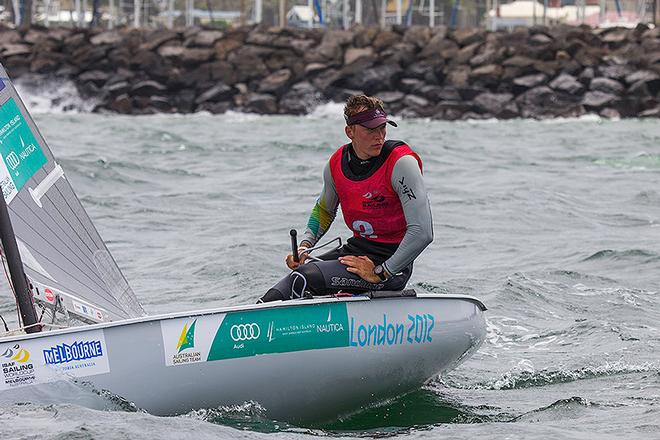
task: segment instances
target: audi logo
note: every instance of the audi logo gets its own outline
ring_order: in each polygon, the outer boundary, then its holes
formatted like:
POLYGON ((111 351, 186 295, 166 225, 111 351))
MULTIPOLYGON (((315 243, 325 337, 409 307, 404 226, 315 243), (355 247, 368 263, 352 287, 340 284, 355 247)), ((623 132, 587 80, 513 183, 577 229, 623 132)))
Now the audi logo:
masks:
POLYGON ((6 160, 6 162, 9 167, 13 170, 20 164, 20 160, 17 155, 13 152, 11 152, 7 155, 6 160))
POLYGON ((260 328, 258 324, 254 323, 247 324, 239 324, 233 325, 230 329, 230 335, 233 340, 237 342, 240 341, 255 340, 259 338, 260 334, 260 328))

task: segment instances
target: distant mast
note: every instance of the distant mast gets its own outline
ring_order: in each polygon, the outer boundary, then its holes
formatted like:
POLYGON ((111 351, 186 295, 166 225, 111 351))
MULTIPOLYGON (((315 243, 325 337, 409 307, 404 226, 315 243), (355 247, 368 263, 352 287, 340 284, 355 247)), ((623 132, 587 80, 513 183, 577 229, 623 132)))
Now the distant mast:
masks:
POLYGON ((27 282, 18 248, 4 195, 0 197, 0 238, 9 269, 11 281, 18 303, 19 311, 26 333, 35 333, 41 331, 41 326, 39 325, 32 295, 28 287, 27 282))

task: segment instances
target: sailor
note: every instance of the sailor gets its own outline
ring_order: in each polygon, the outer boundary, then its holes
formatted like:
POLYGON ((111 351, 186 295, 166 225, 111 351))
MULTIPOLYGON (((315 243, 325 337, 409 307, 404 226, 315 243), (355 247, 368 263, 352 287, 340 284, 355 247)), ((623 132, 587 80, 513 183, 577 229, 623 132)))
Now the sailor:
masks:
POLYGON ((386 140, 386 125, 398 126, 387 117, 381 99, 357 94, 348 99, 344 108, 345 132, 351 142, 339 148, 330 158, 323 171, 323 187, 309 218, 307 227, 300 245, 300 262, 295 262, 292 253, 286 257, 286 264, 293 271, 265 294, 258 302, 293 299, 311 295, 330 295, 340 291, 356 293, 381 290, 403 290, 412 273, 413 261, 433 240, 431 209, 422 177, 422 160, 404 141, 386 140), (305 250, 314 246, 328 230, 340 205, 344 219, 353 235, 343 247, 320 256, 321 261, 304 263, 307 256, 305 250))

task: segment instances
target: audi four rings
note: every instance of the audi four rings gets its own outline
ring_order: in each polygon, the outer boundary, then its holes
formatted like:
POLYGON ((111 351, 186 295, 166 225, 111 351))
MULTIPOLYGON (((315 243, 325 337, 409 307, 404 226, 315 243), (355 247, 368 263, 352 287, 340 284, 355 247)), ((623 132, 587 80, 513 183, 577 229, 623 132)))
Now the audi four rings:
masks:
POLYGON ((260 328, 258 324, 254 323, 247 324, 239 324, 233 325, 230 329, 230 335, 233 340, 237 342, 240 341, 254 340, 259 338, 260 334, 260 328))

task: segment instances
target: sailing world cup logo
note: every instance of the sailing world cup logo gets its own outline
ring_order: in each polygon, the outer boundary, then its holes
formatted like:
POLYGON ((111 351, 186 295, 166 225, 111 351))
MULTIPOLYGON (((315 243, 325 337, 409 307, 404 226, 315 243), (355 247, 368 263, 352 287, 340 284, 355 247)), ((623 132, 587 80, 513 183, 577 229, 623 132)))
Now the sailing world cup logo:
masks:
POLYGON ((235 342, 242 341, 255 340, 259 338, 261 332, 258 323, 249 323, 247 324, 237 324, 233 325, 230 329, 230 336, 235 342))

